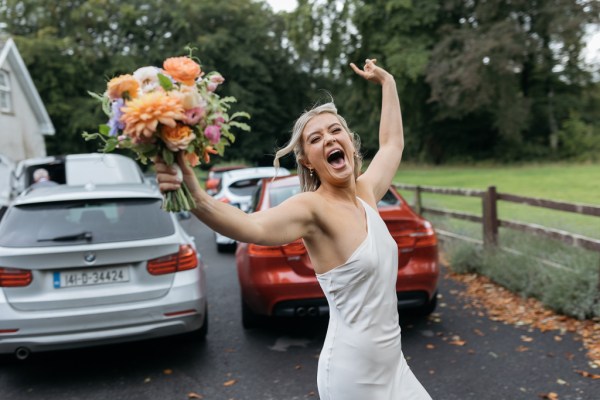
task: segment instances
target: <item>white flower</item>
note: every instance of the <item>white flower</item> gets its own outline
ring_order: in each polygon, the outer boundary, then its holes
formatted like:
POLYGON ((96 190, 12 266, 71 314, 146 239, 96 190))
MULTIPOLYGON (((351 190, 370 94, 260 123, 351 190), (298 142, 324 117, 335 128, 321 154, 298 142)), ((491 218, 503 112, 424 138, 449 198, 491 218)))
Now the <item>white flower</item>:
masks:
POLYGON ((137 69, 133 74, 134 78, 138 81, 140 85, 140 89, 142 93, 147 93, 155 90, 161 86, 158 79, 158 73, 162 72, 159 68, 152 66, 148 66, 137 69))
POLYGON ((187 86, 183 85, 177 90, 170 91, 169 94, 170 97, 174 97, 180 99, 181 103, 182 103, 185 110, 188 110, 193 108, 202 107, 202 108, 206 107, 206 102, 198 92, 195 86, 187 86))

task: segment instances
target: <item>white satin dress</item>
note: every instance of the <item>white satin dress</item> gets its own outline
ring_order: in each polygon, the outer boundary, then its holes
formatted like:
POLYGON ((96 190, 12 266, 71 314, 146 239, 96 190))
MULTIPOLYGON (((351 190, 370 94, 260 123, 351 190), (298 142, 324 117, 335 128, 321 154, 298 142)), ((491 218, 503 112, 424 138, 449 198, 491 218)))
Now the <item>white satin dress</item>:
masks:
POLYGON ((385 224, 377 212, 359 198, 365 209, 368 233, 365 239, 344 264, 317 276, 319 282, 327 298, 330 310, 330 318, 326 337, 319 360, 317 380, 320 400, 431 400, 430 396, 411 371, 403 355, 401 347, 401 334, 397 306, 396 286, 398 262, 398 249, 385 224))

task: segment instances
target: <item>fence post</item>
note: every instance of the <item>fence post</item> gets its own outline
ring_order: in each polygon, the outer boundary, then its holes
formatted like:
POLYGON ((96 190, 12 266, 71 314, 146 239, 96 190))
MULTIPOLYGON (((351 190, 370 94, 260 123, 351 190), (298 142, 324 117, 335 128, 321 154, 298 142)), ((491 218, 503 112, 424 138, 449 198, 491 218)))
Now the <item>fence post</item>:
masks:
POLYGON ((421 215, 422 211, 421 196, 421 188, 418 184, 415 188, 414 207, 417 214, 421 215))
POLYGON ((495 247, 498 242, 498 229, 497 206, 497 195, 495 186, 489 186, 483 197, 483 233, 484 247, 489 248, 495 247))

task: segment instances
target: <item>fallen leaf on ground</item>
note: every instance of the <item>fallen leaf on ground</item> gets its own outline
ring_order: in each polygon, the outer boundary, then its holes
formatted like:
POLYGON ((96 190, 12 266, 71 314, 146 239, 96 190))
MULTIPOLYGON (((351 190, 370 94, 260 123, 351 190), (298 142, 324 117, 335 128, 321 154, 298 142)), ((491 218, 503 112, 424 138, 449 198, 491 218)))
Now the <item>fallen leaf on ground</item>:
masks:
POLYGON ((449 342, 449 344, 455 345, 458 346, 464 346, 466 343, 466 341, 460 340, 454 340, 449 342))
POLYGON ((223 383, 223 387, 224 386, 228 387, 234 385, 237 381, 236 379, 232 379, 230 380, 229 380, 223 383))
POLYGON ((427 344, 426 347, 426 348, 432 350, 430 349, 435 349, 435 345, 431 344, 427 344))
POLYGON ((600 374, 594 374, 587 371, 581 370, 576 370, 575 372, 585 377, 593 379, 600 379, 600 374))
POLYGON ((558 400, 558 398, 559 398, 557 394, 553 392, 551 392, 546 394, 542 393, 538 395, 538 396, 543 399, 554 400, 558 400))
POLYGON ((529 348, 525 346, 522 345, 516 348, 518 349, 515 349, 519 352, 525 352, 529 350, 529 348))
POLYGON ((194 392, 191 392, 187 395, 189 399, 201 399, 205 398, 203 396, 199 394, 194 392))
POLYGON ((166 369, 162 371, 164 372, 163 373, 166 375, 170 375, 174 372, 170 369, 166 369))
POLYGON ((567 332, 571 332, 581 339, 591 363, 600 368, 600 326, 598 318, 582 320, 558 314, 547 308, 538 300, 531 298, 523 298, 503 287, 492 282, 489 278, 475 274, 457 274, 449 271, 445 277, 465 284, 464 290, 456 291, 456 295, 468 299, 470 307, 486 311, 487 315, 490 319, 518 326, 525 324, 542 332, 551 331, 558 331, 561 335, 567 332))
POLYGON ((525 342, 533 342, 534 339, 530 337, 523 335, 521 335, 521 340, 525 342))

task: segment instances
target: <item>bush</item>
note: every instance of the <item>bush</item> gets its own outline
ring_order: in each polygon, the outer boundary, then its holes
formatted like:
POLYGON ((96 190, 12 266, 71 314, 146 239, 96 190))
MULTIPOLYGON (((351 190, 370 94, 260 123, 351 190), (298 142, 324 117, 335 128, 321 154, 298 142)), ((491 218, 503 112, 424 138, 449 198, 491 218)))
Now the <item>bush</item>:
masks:
POLYGON ((500 249, 485 251, 479 246, 458 240, 444 241, 443 250, 447 255, 452 270, 457 273, 476 273, 487 276, 495 282, 522 296, 535 298, 554 311, 580 319, 600 317, 600 302, 598 254, 578 249, 547 239, 543 239, 519 233, 504 233, 506 247, 514 248, 524 254, 516 254, 500 249), (541 261, 539 254, 544 254, 546 260, 553 260, 558 265, 550 265, 541 261))

